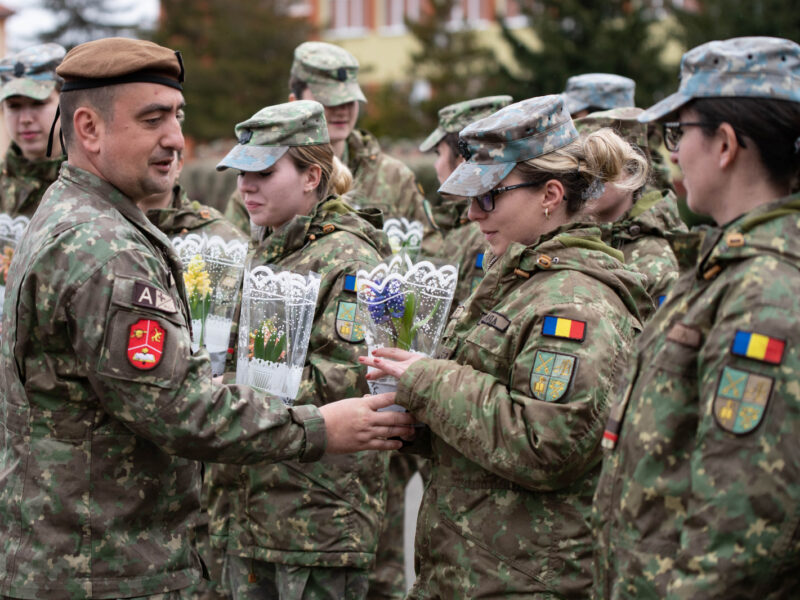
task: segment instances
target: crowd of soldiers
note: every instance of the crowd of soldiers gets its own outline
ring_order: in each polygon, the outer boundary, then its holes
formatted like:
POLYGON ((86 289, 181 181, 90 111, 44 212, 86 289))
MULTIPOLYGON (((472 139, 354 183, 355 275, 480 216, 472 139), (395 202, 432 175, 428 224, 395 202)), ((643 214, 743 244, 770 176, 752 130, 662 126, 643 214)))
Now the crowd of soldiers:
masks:
MULTIPOLYGON (((791 598, 800 581, 800 387, 797 381, 800 293, 800 45, 785 39, 752 37, 710 42, 683 55, 679 90, 646 110, 634 107, 634 81, 614 74, 572 76, 560 93, 515 101, 509 95, 469 99, 440 109, 438 126, 419 147, 434 156, 440 198, 428 203, 408 166, 384 153, 373 135, 356 127, 363 96, 355 57, 337 45, 307 41, 296 48, 284 104, 265 107, 250 117, 231 115, 237 142, 216 168, 237 170, 237 187, 223 213, 189 198, 178 182, 183 164, 184 68, 179 52, 146 41, 107 37, 66 50, 55 44, 37 45, 0 61, 0 99, 11 142, 0 178, 0 211, 9 218, 31 218, 19 243, 0 256, 5 293, 0 352, 0 598, 116 598, 353 599, 406 597, 403 540, 404 489, 416 471, 425 481, 415 540, 415 579, 408 598, 791 598), (183 265, 170 240, 197 232, 249 243, 248 264, 320 274, 320 287, 300 389, 292 405, 255 388, 234 384, 235 360, 214 378, 207 349, 194 351, 183 265), (356 327, 356 273, 384 261, 393 252, 381 224, 392 216, 424 224, 423 254, 458 263, 458 284, 450 318, 435 357, 387 347, 368 353, 362 327, 356 327), (688 207, 713 223, 690 231, 680 217, 666 155, 681 166, 688 207), (395 376, 398 391, 370 396, 368 379, 395 376), (144 336, 159 350, 143 361, 130 341, 144 336)), ((238 336, 234 326, 229 353, 235 357, 238 336)))

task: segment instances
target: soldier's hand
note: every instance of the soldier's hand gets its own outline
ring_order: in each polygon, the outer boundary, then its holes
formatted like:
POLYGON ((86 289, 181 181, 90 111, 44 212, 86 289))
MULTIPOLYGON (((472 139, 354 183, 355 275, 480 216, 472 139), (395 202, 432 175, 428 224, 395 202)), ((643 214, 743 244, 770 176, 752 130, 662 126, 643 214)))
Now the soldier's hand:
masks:
POLYGON ((372 351, 371 356, 359 357, 359 362, 364 365, 371 367, 377 370, 368 372, 366 376, 367 380, 374 380, 388 375, 400 378, 405 372, 411 364, 426 357, 419 354, 410 352, 396 348, 379 348, 372 351))
POLYGON ((331 454, 342 454, 366 450, 397 450, 403 446, 399 440, 386 439, 392 437, 413 438, 415 419, 408 413, 389 411, 378 412, 379 408, 393 405, 395 393, 386 393, 377 395, 346 399, 319 407, 324 419, 327 437, 327 452, 331 454))

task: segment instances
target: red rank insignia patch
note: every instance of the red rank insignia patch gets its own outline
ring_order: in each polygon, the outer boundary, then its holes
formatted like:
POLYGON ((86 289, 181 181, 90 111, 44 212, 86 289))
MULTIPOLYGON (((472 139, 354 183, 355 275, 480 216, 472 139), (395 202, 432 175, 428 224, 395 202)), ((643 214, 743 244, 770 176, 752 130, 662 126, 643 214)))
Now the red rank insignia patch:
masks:
POLYGON ((142 319, 131 326, 127 351, 128 361, 136 368, 142 370, 150 370, 158 365, 162 356, 165 339, 165 331, 156 320, 142 319))

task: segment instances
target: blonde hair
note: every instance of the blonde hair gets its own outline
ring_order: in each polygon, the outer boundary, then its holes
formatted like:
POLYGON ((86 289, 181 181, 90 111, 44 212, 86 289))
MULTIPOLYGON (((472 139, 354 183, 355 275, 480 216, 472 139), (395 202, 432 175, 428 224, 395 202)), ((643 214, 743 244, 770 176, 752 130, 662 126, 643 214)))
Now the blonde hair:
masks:
POLYGON ((565 146, 546 154, 517 164, 515 169, 524 181, 544 185, 548 180, 555 179, 561 182, 565 189, 565 198, 567 215, 571 216, 583 209, 587 201, 601 188, 601 184, 611 183, 624 191, 636 191, 644 186, 649 177, 649 163, 644 154, 609 128, 604 128, 578 139, 565 146))
POLYGON ((320 182, 316 190, 317 195, 320 200, 332 194, 343 195, 351 189, 353 182, 351 171, 335 156, 331 143, 290 147, 287 153, 297 169, 302 171, 313 165, 319 166, 321 170, 320 182))

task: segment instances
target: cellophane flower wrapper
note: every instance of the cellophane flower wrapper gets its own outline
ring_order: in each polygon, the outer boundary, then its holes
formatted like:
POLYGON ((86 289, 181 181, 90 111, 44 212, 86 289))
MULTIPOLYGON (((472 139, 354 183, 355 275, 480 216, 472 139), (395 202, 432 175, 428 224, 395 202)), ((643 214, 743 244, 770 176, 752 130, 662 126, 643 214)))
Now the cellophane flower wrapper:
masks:
POLYGON ((405 218, 390 218, 385 221, 383 229, 387 236, 394 254, 404 252, 413 259, 418 256, 422 244, 423 236, 423 224, 415 220, 410 221, 405 218))
MULTIPOLYGON (((371 354, 377 348, 394 347, 427 356, 433 356, 446 325, 457 282, 457 266, 450 264, 438 264, 429 260, 414 262, 411 257, 404 253, 393 256, 391 260, 378 266, 370 272, 360 270, 357 274, 358 306, 359 320, 363 323, 368 350, 371 354)), ((388 376, 368 383, 373 394, 395 391, 397 382, 394 377, 388 376)), ((398 406, 392 410, 405 410, 398 406)))
POLYGON ((0 310, 4 302, 6 283, 12 259, 18 243, 21 239, 29 223, 29 219, 23 216, 13 217, 3 212, 0 216, 0 310))
POLYGON ((190 234, 183 237, 174 238, 172 242, 186 269, 185 280, 192 318, 192 348, 195 353, 201 346, 205 346, 211 356, 212 372, 215 376, 223 373, 229 346, 232 322, 240 293, 248 245, 240 240, 226 240, 219 236, 190 234))
POLYGON ((283 270, 275 270, 268 266, 260 266, 245 272, 239 330, 236 378, 237 383, 251 386, 281 398, 287 406, 293 403, 299 390, 309 342, 320 283, 320 276, 313 272, 303 275, 283 270))

